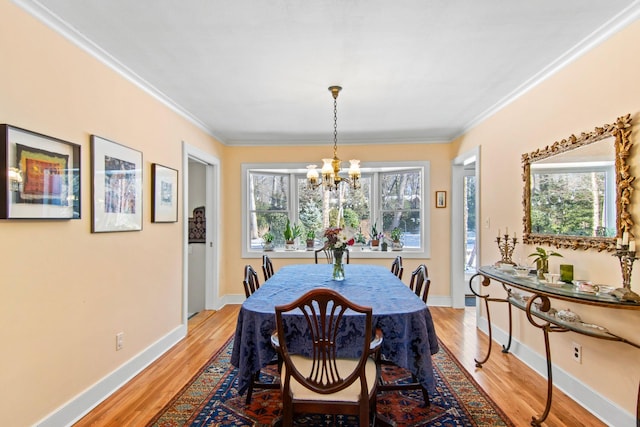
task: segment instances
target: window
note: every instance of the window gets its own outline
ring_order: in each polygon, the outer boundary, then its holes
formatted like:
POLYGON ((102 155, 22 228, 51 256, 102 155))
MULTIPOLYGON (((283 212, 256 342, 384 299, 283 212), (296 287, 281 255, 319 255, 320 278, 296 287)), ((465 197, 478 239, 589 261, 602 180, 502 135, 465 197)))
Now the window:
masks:
POLYGON ((262 248, 262 236, 269 230, 274 236, 274 245, 282 247, 284 243, 283 232, 285 228, 287 219, 290 215, 291 208, 289 202, 289 187, 290 175, 281 173, 256 171, 249 174, 249 204, 248 208, 249 226, 249 238, 250 248, 253 250, 262 248))
POLYGON ((243 226, 243 235, 246 243, 243 248, 243 257, 262 251, 264 233, 269 232, 273 233, 276 251, 285 247, 283 233, 287 219, 300 226, 302 233, 299 239, 299 248, 304 249, 304 242, 309 234, 314 235, 318 247, 322 240, 322 231, 329 226, 342 226, 353 230, 358 244, 367 249, 373 225, 388 238, 392 229, 398 228, 402 231, 403 252, 415 252, 425 257, 429 246, 426 231, 428 212, 427 207, 429 162, 363 164, 360 188, 356 190, 344 185, 336 191, 326 191, 321 188, 311 190, 307 188, 305 166, 296 167, 267 164, 243 164, 243 185, 244 195, 243 210, 246 220, 243 226))

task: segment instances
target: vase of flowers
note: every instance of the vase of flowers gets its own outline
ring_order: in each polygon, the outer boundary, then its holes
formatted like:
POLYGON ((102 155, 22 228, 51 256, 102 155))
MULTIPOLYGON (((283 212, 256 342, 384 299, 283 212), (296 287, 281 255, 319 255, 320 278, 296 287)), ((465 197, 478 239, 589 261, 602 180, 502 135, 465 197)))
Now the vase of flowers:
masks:
POLYGON ((343 261, 343 256, 348 247, 354 244, 355 240, 354 238, 349 236, 341 227, 329 227, 324 232, 324 236, 326 240, 326 249, 333 251, 333 259, 332 280, 341 281, 345 279, 345 275, 343 261))

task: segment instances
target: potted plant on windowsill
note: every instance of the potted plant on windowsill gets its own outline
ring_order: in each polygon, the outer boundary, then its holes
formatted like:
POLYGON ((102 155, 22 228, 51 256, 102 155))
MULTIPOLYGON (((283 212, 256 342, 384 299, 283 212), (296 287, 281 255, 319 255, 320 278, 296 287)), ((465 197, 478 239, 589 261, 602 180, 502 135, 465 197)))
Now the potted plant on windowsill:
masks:
POLYGON ((263 250, 266 251, 273 251, 274 248, 273 241, 275 237, 270 231, 268 231, 262 235, 263 245, 263 250))
POLYGON ((285 240, 285 250, 295 250, 295 239, 301 235, 302 231, 300 224, 293 224, 293 226, 288 218, 283 235, 285 240))
POLYGON ((374 223, 371 228, 370 235, 370 241, 371 247, 373 250, 377 250, 379 246, 380 242, 380 239, 383 238, 383 233, 378 232, 377 227, 377 223, 374 222, 374 223))
POLYGON ((315 230, 311 229, 308 229, 306 235, 306 246, 307 250, 313 250, 315 245, 315 230))
POLYGON ((358 246, 362 246, 366 245, 366 239, 364 234, 359 230, 354 237, 355 241, 354 245, 358 246))
POLYGON ((403 234, 402 230, 398 227, 396 227, 390 232, 390 237, 392 241, 392 249, 395 250, 401 250, 403 246, 403 244, 400 240, 403 234))

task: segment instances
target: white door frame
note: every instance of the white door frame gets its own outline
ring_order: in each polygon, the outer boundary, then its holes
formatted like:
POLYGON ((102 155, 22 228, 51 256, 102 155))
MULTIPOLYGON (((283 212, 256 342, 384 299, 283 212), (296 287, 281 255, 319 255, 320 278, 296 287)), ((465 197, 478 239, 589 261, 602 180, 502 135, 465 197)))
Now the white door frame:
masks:
MULTIPOLYGON (((461 154, 452 161, 452 174, 451 221, 451 264, 450 268, 451 276, 451 295, 453 308, 465 308, 465 295, 468 285, 465 281, 463 268, 465 251, 464 244, 464 174, 464 165, 475 161, 476 193, 476 246, 480 247, 481 232, 480 221, 480 147, 476 147, 468 152, 461 154)), ((477 265, 481 265, 480 251, 477 251, 477 265)))
POLYGON ((189 186, 189 159, 196 160, 206 166, 205 199, 206 226, 205 261, 205 310, 220 309, 219 287, 220 255, 218 250, 220 235, 220 160, 216 157, 197 148, 189 145, 182 141, 183 199, 183 292, 182 311, 183 323, 186 324, 188 320, 188 255, 189 245, 188 238, 189 234, 188 225, 190 215, 188 202, 189 186))

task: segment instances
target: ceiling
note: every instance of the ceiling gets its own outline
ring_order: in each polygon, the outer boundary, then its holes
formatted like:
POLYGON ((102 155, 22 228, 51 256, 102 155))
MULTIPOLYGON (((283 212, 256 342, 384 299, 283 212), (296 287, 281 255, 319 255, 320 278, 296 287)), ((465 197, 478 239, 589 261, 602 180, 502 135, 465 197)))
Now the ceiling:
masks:
POLYGON ((396 0, 182 0, 14 0, 20 5, 228 145, 278 145, 333 144, 333 100, 327 87, 340 84, 343 88, 338 99, 338 136, 340 143, 448 142, 465 132, 559 69, 639 16, 640 0, 396 0))

